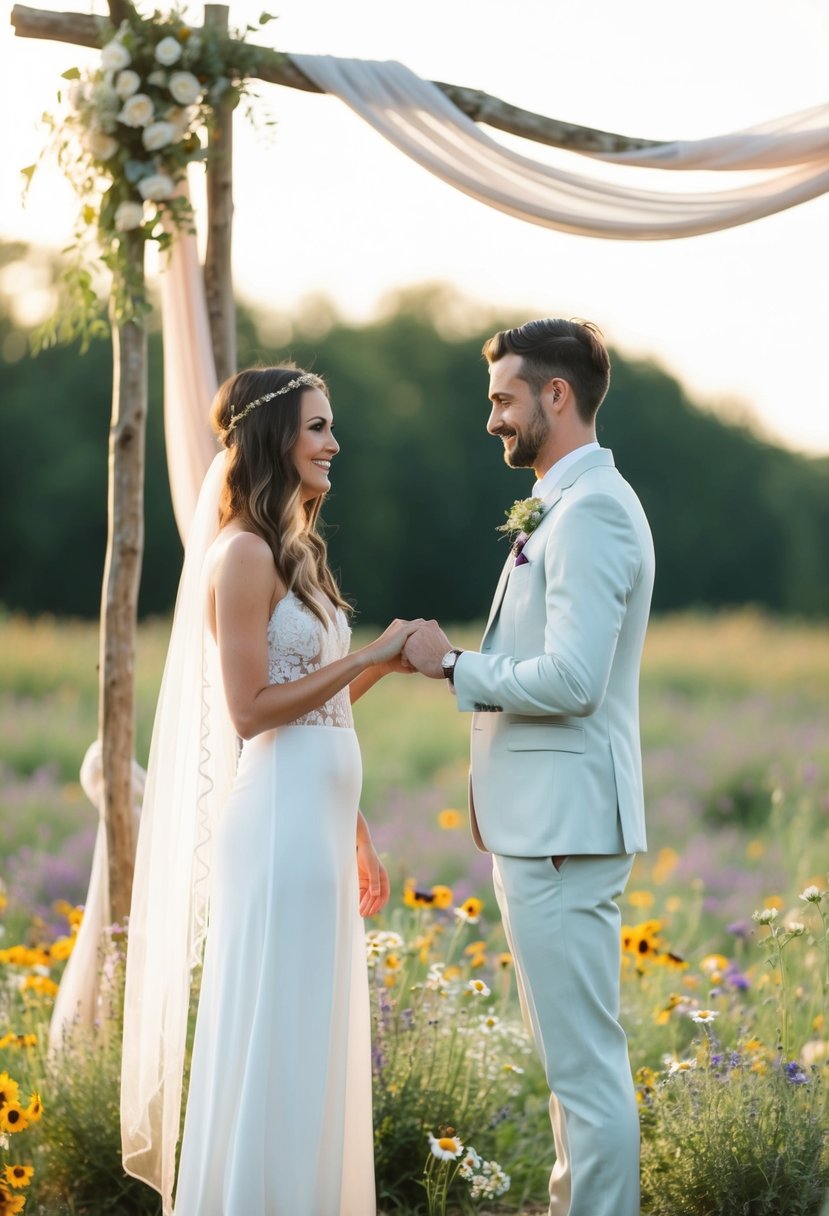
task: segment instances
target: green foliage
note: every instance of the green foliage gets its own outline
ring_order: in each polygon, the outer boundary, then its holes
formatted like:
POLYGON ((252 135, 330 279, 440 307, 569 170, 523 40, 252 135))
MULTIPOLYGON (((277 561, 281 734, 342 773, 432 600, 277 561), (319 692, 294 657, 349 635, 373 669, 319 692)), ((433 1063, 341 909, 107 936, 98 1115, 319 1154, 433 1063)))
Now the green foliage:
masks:
MULTIPOLYGON (((179 10, 144 17, 129 3, 119 28, 104 27, 101 59, 93 68, 70 68, 61 75, 70 85, 60 114, 43 116, 51 132, 50 149, 80 200, 74 244, 63 252, 72 254, 61 275, 61 288, 56 311, 34 335, 35 349, 79 339, 84 354, 92 340, 108 331, 95 272, 101 262, 112 274, 108 313, 117 325, 145 324, 151 309, 144 277, 144 246, 153 241, 161 253, 169 247, 176 232, 193 231, 193 213, 188 199, 176 193, 176 185, 186 180, 187 165, 207 158, 199 133, 215 125, 214 107, 236 107, 262 51, 243 42, 246 34, 259 29, 255 24, 229 35, 213 25, 197 31, 185 23, 179 10)), ((37 165, 23 170, 28 186, 37 165)))
POLYGON ((829 1183, 829 1153, 826 1084, 816 1069, 803 1083, 793 1083, 779 1066, 757 1072, 735 1052, 725 1057, 706 1046, 699 1067, 667 1078, 652 1094, 642 1114, 643 1146, 642 1154, 643 1212, 651 1216, 816 1216, 829 1183), (712 1054, 721 1058, 712 1064, 712 1054))
MULTIPOLYGON (((532 474, 506 469, 498 443, 485 433, 487 380, 479 349, 485 336, 517 319, 486 315, 447 322, 450 299, 440 288, 402 294, 381 321, 359 327, 338 321, 323 301, 296 319, 238 311, 240 365, 293 358, 324 373, 330 385, 341 447, 326 508, 332 561, 362 620, 382 624, 395 616, 433 616, 454 621, 481 619, 510 542, 497 530, 509 505, 532 489, 532 474)), ((612 389, 600 413, 600 440, 612 448, 618 466, 641 496, 653 526, 657 557, 654 609, 754 604, 794 615, 829 613, 829 483, 825 462, 794 455, 697 409, 670 375, 652 364, 629 361, 614 351, 612 389)), ((15 523, 0 536, 0 601, 13 610, 97 616, 106 532, 106 466, 112 359, 106 343, 94 341, 81 359, 77 347, 53 347, 33 361, 25 357, 26 335, 13 320, 13 301, 0 293, 0 357, 4 382, 0 424, 12 436, 0 486, 0 511, 15 523)), ((168 611, 174 599, 182 553, 172 515, 164 453, 160 340, 151 332, 145 539, 140 614, 168 611)), ((0 264, 24 263, 35 255, 18 246, 0 249, 0 264)))
MULTIPOLYGON (((425 1211, 424 1165, 435 1168, 426 1137, 453 1136, 484 1160, 501 1159, 501 1149, 510 1145, 498 1133, 507 1120, 516 1121, 536 1146, 535 1158, 544 1151, 545 1133, 537 1120, 526 1122, 521 1117, 531 1096, 544 1082, 511 996, 509 968, 487 958, 485 941, 468 942, 475 930, 459 922, 453 933, 451 909, 442 914, 425 908, 406 916, 393 911, 386 930, 370 930, 368 942, 372 997, 375 1155, 379 1204, 393 1211, 425 1211)), ((453 1171, 441 1178, 451 1198, 464 1198, 472 1182, 453 1171)))

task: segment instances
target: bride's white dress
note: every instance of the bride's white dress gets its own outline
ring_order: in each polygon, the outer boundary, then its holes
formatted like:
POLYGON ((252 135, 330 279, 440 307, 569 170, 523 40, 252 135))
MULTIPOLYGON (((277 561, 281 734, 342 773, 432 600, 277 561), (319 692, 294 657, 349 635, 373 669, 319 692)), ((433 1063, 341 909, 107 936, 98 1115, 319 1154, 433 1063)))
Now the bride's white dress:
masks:
MULTIPOLYGON (((244 742, 231 798, 220 815, 215 844, 212 894, 174 1216, 375 1216, 371 1106, 370 1023, 364 931, 359 912, 354 840, 362 768, 347 689, 294 723, 244 742)), ((279 602, 268 624, 269 683, 292 681, 348 653, 351 633, 341 610, 328 628, 291 592, 279 602)))

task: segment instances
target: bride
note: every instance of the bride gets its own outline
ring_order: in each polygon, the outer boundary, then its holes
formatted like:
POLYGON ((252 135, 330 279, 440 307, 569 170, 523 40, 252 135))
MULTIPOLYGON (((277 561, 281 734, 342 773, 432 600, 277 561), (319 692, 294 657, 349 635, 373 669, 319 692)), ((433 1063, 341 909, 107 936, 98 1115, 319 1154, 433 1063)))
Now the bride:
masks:
POLYGON ((219 388, 210 419, 225 449, 207 475, 190 535, 154 732, 137 859, 127 959, 122 1077, 122 1135, 125 1169, 159 1189, 169 1214, 179 1127, 190 979, 206 936, 174 1216, 371 1216, 375 1213, 368 989, 361 917, 377 913, 388 899, 388 879, 359 808, 361 765, 350 705, 387 672, 405 670, 400 651, 418 622, 395 621, 376 641, 350 653, 347 606, 328 567, 325 544, 315 527, 338 446, 325 384, 317 375, 287 366, 243 371, 219 388))

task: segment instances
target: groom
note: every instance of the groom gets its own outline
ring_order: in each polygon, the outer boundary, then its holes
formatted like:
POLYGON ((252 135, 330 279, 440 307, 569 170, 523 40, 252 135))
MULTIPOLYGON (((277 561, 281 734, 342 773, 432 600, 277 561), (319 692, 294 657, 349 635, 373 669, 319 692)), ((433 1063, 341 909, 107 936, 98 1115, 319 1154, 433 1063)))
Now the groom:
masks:
POLYGON ((619 1023, 620 915, 615 901, 626 885, 635 853, 646 848, 638 715, 639 670, 653 584, 654 558, 649 526, 637 496, 596 441, 595 417, 609 384, 610 360, 598 331, 591 324, 543 318, 494 335, 483 348, 490 375, 488 432, 503 441, 505 462, 512 468, 534 468, 540 511, 530 504, 517 512, 522 529, 502 571, 479 652, 456 649, 435 621, 427 622, 406 644, 405 659, 426 676, 446 679, 460 710, 472 711, 470 806, 473 837, 480 848, 492 852, 495 891, 515 966, 522 1009, 547 1073, 556 1157, 550 1184, 550 1216, 639 1216, 639 1124, 625 1035, 619 1023))

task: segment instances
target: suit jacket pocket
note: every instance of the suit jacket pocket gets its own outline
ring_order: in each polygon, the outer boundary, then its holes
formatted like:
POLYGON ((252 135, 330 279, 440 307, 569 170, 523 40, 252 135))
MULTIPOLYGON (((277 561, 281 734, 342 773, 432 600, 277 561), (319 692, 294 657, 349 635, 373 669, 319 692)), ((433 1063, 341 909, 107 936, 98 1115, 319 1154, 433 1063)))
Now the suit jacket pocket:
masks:
POLYGON ((585 735, 583 727, 560 724, 555 724, 541 720, 534 722, 527 716, 520 723, 514 722, 507 727, 506 740, 507 748, 511 751, 560 751, 580 753, 585 752, 585 735))

